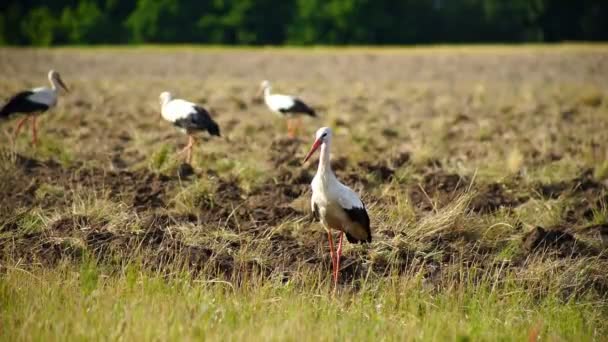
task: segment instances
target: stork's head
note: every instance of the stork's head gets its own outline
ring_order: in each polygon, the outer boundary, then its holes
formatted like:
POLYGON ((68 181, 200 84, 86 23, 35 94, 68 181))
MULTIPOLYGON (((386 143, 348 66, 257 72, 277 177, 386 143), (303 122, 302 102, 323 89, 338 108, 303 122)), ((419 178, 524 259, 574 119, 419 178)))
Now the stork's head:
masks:
POLYGON ((54 87, 60 86, 61 88, 67 92, 69 92, 68 88, 63 81, 60 75, 57 71, 53 70, 50 70, 48 74, 48 78, 51 83, 54 87))
POLYGON ((161 93, 159 97, 161 107, 162 106, 163 106, 170 101, 171 101, 172 97, 171 93, 167 91, 165 91, 161 93))
POLYGON ((270 88, 271 86, 270 82, 267 80, 263 80, 260 84, 259 90, 257 96, 261 96, 262 94, 265 90, 270 88))
POLYGON ((331 141, 332 133, 331 129, 328 127, 323 127, 319 129, 318 129, 315 135, 315 140, 310 150, 306 156, 304 160, 304 162, 308 161, 308 160, 321 145, 325 143, 329 143, 331 141))

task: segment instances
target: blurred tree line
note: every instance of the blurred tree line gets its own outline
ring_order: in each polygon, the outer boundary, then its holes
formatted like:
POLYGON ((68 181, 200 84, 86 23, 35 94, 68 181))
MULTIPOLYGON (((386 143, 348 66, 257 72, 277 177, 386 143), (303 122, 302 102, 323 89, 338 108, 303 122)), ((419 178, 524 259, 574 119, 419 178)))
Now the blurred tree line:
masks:
POLYGON ((264 44, 289 44, 296 45, 319 44, 406 44, 477 42, 551 42, 567 40, 608 40, 608 0, 201 0, 9 0, 0 4, 0 44, 21 45, 157 43, 264 44))

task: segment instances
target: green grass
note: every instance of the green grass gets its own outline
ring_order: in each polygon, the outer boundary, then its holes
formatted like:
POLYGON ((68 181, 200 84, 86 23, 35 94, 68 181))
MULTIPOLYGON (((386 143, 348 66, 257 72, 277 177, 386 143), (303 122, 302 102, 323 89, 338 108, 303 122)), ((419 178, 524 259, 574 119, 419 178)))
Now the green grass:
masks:
POLYGON ((433 292, 416 278, 392 277, 373 284, 363 284, 365 291, 342 290, 333 295, 323 274, 310 273, 296 283, 250 279, 240 287, 223 281, 191 278, 180 274, 168 278, 141 272, 135 267, 126 267, 121 275, 108 275, 94 264, 85 262, 80 268, 65 266, 53 271, 9 268, 0 280, 0 319, 3 329, 2 340, 103 340, 107 339, 142 340, 308 340, 450 340, 454 341, 473 340, 493 341, 502 340, 525 340, 533 333, 545 340, 569 340, 584 341, 597 340, 608 333, 603 322, 608 312, 602 303, 589 302, 584 304, 560 299, 555 293, 539 300, 527 289, 519 285, 515 275, 494 283, 490 275, 477 284, 468 280, 461 283, 454 281, 451 291, 433 292))

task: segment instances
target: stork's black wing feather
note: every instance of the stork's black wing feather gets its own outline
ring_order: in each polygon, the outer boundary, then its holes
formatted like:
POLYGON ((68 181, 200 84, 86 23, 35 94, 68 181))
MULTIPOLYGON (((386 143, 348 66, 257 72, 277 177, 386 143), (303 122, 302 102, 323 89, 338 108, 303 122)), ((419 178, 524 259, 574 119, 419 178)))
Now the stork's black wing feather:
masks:
POLYGON ((366 231, 367 239, 363 240, 359 240, 352 236, 346 233, 347 238, 350 243, 371 242, 372 239, 370 225, 370 221, 369 217, 365 208, 354 207, 349 209, 344 209, 350 220, 357 223, 363 227, 366 231))
POLYGON ((302 113, 314 117, 316 116, 316 112, 301 100, 296 98, 295 100, 294 98, 294 103, 291 107, 287 108, 281 110, 281 112, 286 113, 302 113))
POLYGON ((185 118, 180 119, 175 121, 175 125, 188 131, 208 131, 210 135, 220 136, 220 130, 218 124, 212 119, 207 111, 203 107, 196 106, 195 108, 196 112, 191 114, 185 118))
POLYGON ((11 97, 6 103, 0 110, 0 119, 5 119, 9 118, 12 114, 19 113, 27 113, 43 111, 47 110, 49 106, 28 100, 28 97, 34 93, 31 91, 22 91, 11 97))

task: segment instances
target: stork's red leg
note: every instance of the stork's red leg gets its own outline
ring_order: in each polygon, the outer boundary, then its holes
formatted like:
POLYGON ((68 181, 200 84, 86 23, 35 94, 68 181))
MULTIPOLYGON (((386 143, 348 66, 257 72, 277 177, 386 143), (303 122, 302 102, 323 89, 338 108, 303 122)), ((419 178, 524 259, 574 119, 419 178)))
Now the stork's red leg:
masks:
POLYGON ((36 115, 33 115, 32 118, 32 142, 33 146, 36 146, 37 144, 37 136, 36 119, 36 115))
POLYGON ((294 135, 297 137, 301 127, 302 125, 300 116, 293 120, 295 120, 294 135))
POLYGON ((18 123, 13 134, 13 141, 15 141, 22 127, 29 118, 29 117, 25 116, 27 117, 22 118, 18 123))
POLYGON ((336 254, 336 270, 334 276, 334 285, 337 286, 339 271, 340 273, 340 260, 342 252, 342 248, 343 242, 344 232, 341 231, 339 240, 338 247, 336 254))
POLYGON ((288 136, 289 138, 293 138, 295 137, 294 130, 294 126, 291 118, 287 118, 287 122, 288 136))
POLYGON ((180 155, 186 152, 186 162, 189 163, 191 162, 191 153, 194 142, 194 139, 189 133, 188 138, 189 136, 188 144, 177 154, 180 155))
POLYGON ((189 148, 187 154, 187 163, 190 164, 191 164, 192 156, 192 151, 194 144, 194 139, 190 134, 188 144, 189 148))
POLYGON ((334 250, 334 245, 333 240, 330 229, 327 230, 329 243, 330 250, 330 254, 332 262, 332 277, 335 272, 336 268, 336 262, 334 250))

